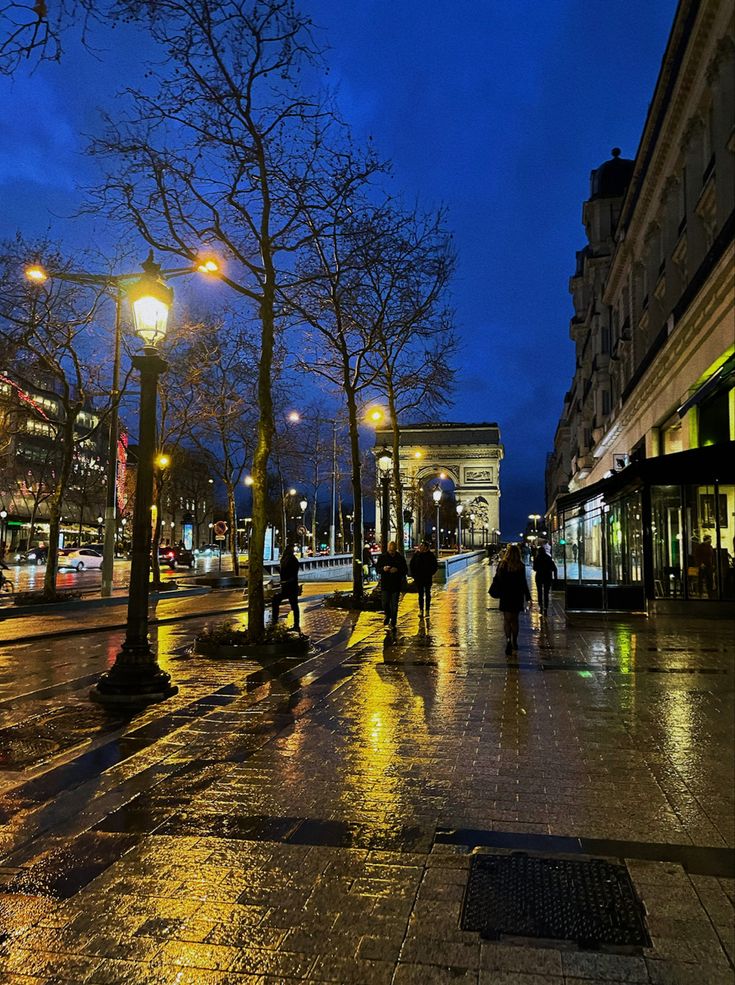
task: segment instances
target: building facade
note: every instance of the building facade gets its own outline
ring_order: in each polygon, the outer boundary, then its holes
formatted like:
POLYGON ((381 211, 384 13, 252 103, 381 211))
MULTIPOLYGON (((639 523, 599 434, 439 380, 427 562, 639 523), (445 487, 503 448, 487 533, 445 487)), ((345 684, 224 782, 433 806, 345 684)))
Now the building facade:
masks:
MULTIPOLYGON (((60 461, 60 439, 63 405, 60 395, 39 385, 32 388, 22 386, 8 374, 0 374, 0 509, 4 512, 2 536, 8 551, 24 550, 32 546, 46 543, 49 531, 47 502, 53 491, 60 461)), ((104 515, 105 495, 105 465, 107 458, 107 435, 95 410, 89 406, 78 414, 75 429, 75 451, 71 474, 64 502, 61 529, 62 542, 77 543, 100 539, 100 526, 96 517, 104 515)))
POLYGON ((588 244, 579 254, 570 286, 575 308, 570 331, 576 350, 575 374, 565 399, 546 473, 548 524, 554 531, 556 557, 565 565, 568 604, 573 608, 644 609, 683 601, 719 602, 735 598, 735 231, 735 34, 732 5, 718 0, 680 0, 636 157, 625 161, 618 152, 592 174, 592 191, 582 210, 588 244))

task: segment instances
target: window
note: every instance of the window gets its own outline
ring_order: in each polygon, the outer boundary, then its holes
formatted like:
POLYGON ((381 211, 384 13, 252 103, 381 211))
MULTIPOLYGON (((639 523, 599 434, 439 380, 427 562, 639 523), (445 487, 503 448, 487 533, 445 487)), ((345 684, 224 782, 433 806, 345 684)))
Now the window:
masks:
POLYGON ((729 409, 729 391, 724 389, 701 403, 698 413, 699 417, 699 443, 701 447, 728 442, 730 438, 729 409))
POLYGON ((602 414, 605 416, 609 415, 611 411, 611 403, 610 392, 606 390, 602 390, 602 399, 601 403, 602 407, 602 414))
POLYGON ((664 425, 661 429, 661 450, 664 455, 676 453, 683 450, 682 423, 680 419, 676 419, 664 425))
POLYGON ((55 437, 57 429, 54 425, 31 418, 27 418, 25 429, 28 434, 45 437, 55 437))
POLYGON ((652 486, 651 491, 651 501, 652 513, 651 534, 654 576, 654 593, 656 598, 673 598, 682 597, 684 593, 682 562, 683 535, 681 490, 679 486, 652 486))

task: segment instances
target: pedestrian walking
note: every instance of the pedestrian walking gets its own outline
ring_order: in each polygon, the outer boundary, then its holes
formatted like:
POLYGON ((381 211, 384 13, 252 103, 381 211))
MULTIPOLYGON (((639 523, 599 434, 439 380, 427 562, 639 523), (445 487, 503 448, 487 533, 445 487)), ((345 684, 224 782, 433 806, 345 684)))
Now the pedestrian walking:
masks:
POLYGON ((505 654, 509 656, 518 649, 519 613, 525 610, 525 604, 531 600, 520 550, 516 544, 509 546, 498 566, 489 593, 499 599, 499 608, 503 612, 506 643, 505 654))
POLYGON ((298 601, 299 593, 299 575, 300 563, 294 552, 293 544, 286 544, 281 557, 279 568, 280 578, 280 591, 274 595, 271 601, 272 611, 272 624, 278 623, 280 603, 286 599, 290 604, 294 619, 294 629, 300 633, 300 614, 298 601))
POLYGON ((425 538, 411 557, 410 566, 410 571, 418 591, 419 607, 420 618, 423 618, 425 609, 427 620, 430 616, 431 596, 431 588, 433 577, 438 569, 438 561, 435 554, 431 549, 431 542, 425 538))
POLYGON ((384 618, 384 625, 389 627, 395 637, 397 629, 397 618, 400 593, 403 588, 408 571, 405 559, 397 550, 396 541, 390 541, 387 546, 387 551, 379 556, 376 567, 380 580, 384 618))
POLYGON ((705 535, 701 543, 694 545, 694 560, 698 573, 698 595, 703 598, 703 586, 707 591, 707 598, 713 598, 714 572, 716 555, 712 543, 711 535, 705 535))
POLYGON ((363 572, 366 581, 373 581, 373 557, 369 546, 365 545, 362 552, 363 572))
POLYGON ((550 590, 557 575, 557 567, 554 561, 543 545, 540 545, 534 558, 533 569, 535 573, 535 578, 539 608, 543 615, 547 616, 550 590))

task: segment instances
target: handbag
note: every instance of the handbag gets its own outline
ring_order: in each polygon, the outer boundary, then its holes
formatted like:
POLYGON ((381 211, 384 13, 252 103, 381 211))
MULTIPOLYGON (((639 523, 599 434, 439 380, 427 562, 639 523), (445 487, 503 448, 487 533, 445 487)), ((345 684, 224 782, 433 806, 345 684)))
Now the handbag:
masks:
POLYGON ((500 581, 497 572, 494 577, 490 587, 487 593, 494 599, 499 599, 501 594, 501 586, 500 581))

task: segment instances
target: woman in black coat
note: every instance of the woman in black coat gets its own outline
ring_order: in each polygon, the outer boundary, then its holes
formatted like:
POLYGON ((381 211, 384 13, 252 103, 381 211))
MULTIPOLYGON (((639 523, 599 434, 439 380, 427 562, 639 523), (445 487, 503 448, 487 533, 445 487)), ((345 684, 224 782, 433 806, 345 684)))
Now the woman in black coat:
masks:
POLYGON ((279 567, 280 577, 280 590, 272 599, 272 624, 277 623, 280 604, 285 598, 290 604, 294 617, 294 629, 300 632, 300 616, 298 600, 299 592, 299 575, 300 563, 294 552, 293 545, 289 544, 284 548, 279 567))
POLYGON ((499 592, 499 608, 503 612, 506 643, 505 654, 509 655, 518 648, 519 612, 525 610, 526 602, 532 601, 519 548, 515 545, 510 545, 498 566, 493 582, 499 592))

